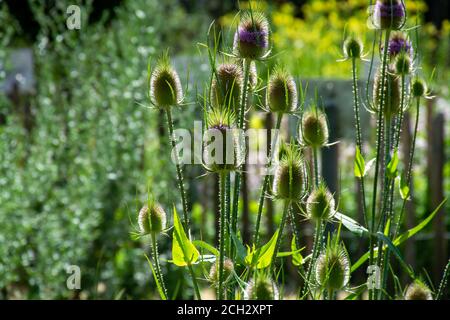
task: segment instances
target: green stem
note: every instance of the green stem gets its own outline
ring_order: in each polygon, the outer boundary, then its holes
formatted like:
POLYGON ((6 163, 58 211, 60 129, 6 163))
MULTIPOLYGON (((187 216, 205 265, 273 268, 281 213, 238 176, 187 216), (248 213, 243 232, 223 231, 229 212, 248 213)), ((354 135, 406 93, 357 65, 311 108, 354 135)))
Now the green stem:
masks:
POLYGON ((443 276, 440 283, 437 294, 436 295, 435 300, 439 300, 443 294, 444 292, 444 290, 447 285, 448 279, 450 275, 450 260, 449 260, 444 270, 443 276))
POLYGON ((171 145, 173 150, 175 154, 176 167, 178 187, 180 191, 181 195, 183 210, 183 224, 185 232, 189 234, 188 229, 189 224, 188 215, 188 206, 184 183, 182 166, 181 166, 178 154, 178 149, 175 141, 172 115, 170 106, 165 109, 166 113, 169 131, 171 145))
POLYGON ((152 251, 154 263, 155 263, 155 269, 157 278, 160 283, 161 286, 166 297, 168 296, 167 291, 161 270, 160 266, 158 249, 157 247, 156 234, 153 232, 151 232, 152 251))
POLYGON ((285 201, 284 199, 284 204, 282 218, 279 229, 274 252, 272 258, 271 262, 270 269, 273 273, 275 267, 275 263, 281 244, 282 237, 284 228, 286 223, 287 215, 288 217, 288 212, 290 205, 291 201, 286 199, 285 201))
MULTIPOLYGON (((266 193, 268 189, 270 180, 270 176, 267 171, 263 182, 260 194, 259 201, 255 230, 254 239, 254 243, 257 248, 259 245, 259 233, 260 225, 265 199, 266 193)), ((277 118, 277 123, 276 123, 274 140, 271 142, 268 158, 269 159, 266 168, 267 170, 272 166, 273 154, 273 150, 275 149, 275 145, 278 139, 279 132, 282 120, 283 113, 278 113, 277 118)))
MULTIPOLYGON (((390 29, 387 29, 385 33, 385 42, 384 47, 385 49, 383 53, 382 66, 381 94, 380 104, 378 112, 377 129, 376 159, 375 168, 375 173, 374 178, 372 200, 372 209, 371 222, 369 242, 369 265, 373 265, 374 259, 374 239, 376 207, 377 194, 378 186, 378 177, 379 173, 380 161, 382 138, 382 130, 384 110, 384 94, 386 75, 388 45, 389 43, 390 29)), ((374 297, 373 289, 369 289, 369 298, 371 301, 374 297)))
MULTIPOLYGON (((362 143, 362 137, 360 121, 360 116, 359 103, 358 92, 359 92, 358 88, 357 77, 356 58, 352 58, 352 73, 353 83, 354 105, 355 124, 356 130, 356 143, 362 156, 363 156, 362 143)), ((361 175, 360 179, 360 185, 362 196, 362 204, 363 216, 365 220, 365 226, 368 222, 367 212, 366 208, 364 175, 361 175)))
POLYGON ((226 223, 225 200, 225 196, 226 172, 220 172, 219 183, 220 220, 219 248, 219 281, 217 295, 219 300, 223 300, 224 286, 223 282, 224 278, 224 265, 225 243, 227 242, 226 238, 225 229, 226 223))
MULTIPOLYGON (((245 59, 244 62, 244 81, 243 86, 242 95, 239 108, 239 116, 237 120, 237 124, 239 129, 244 129, 245 112, 247 104, 247 94, 249 78, 250 70, 250 66, 251 60, 245 59)), ((233 197, 232 215, 231 222, 231 228, 235 234, 237 230, 237 218, 238 212, 240 191, 241 185, 240 180, 241 182, 241 172, 235 172, 234 190, 233 197)))
POLYGON ((312 272, 318 255, 319 255, 321 243, 322 231, 322 221, 318 220, 316 223, 314 238, 313 249, 310 262, 308 266, 307 273, 307 274, 301 295, 301 297, 305 297, 307 294, 311 294, 310 284, 312 272))
POLYGON ((231 209, 230 204, 231 188, 230 173, 228 172, 226 173, 225 190, 225 208, 227 225, 225 230, 227 242, 226 243, 226 251, 228 254, 228 256, 232 257, 231 253, 232 253, 233 248, 232 250, 231 233, 231 226, 229 222, 231 221, 231 209))
POLYGON ((195 276, 195 274, 191 264, 188 264, 188 268, 192 279, 195 292, 196 295, 198 300, 202 300, 198 285, 197 280, 195 276))
POLYGON ((319 177, 318 160, 318 152, 317 147, 313 147, 312 149, 313 151, 313 155, 314 171, 314 175, 315 187, 318 188, 319 184, 319 177))

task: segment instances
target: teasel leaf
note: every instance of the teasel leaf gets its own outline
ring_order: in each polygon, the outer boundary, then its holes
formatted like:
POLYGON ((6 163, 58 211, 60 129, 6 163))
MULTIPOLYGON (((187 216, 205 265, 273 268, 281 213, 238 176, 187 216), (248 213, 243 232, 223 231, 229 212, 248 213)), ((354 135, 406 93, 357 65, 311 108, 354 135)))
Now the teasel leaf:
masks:
POLYGON ((172 248, 172 260, 171 262, 178 266, 185 266, 193 264, 197 261, 199 257, 199 253, 197 249, 193 243, 188 239, 183 228, 182 224, 179 219, 175 207, 174 209, 174 226, 172 248))
POLYGON ((339 212, 336 212, 334 216, 337 220, 341 222, 348 230, 360 236, 362 236, 369 233, 368 229, 367 229, 360 224, 356 221, 349 217, 339 212))
POLYGON ((165 294, 161 284, 158 278, 155 270, 149 258, 146 254, 144 254, 147 260, 156 284, 157 290, 162 300, 167 300, 167 296, 165 294))
POLYGON ((398 169, 397 169, 399 161, 398 155, 398 151, 397 148, 394 152, 393 156, 389 162, 386 168, 386 173, 388 178, 393 179, 398 175, 398 169))
POLYGON ((257 269, 263 269, 267 267, 271 264, 272 258, 274 253, 279 230, 277 230, 269 241, 264 245, 260 248, 256 249, 252 249, 245 259, 246 264, 252 266, 256 266, 257 269))

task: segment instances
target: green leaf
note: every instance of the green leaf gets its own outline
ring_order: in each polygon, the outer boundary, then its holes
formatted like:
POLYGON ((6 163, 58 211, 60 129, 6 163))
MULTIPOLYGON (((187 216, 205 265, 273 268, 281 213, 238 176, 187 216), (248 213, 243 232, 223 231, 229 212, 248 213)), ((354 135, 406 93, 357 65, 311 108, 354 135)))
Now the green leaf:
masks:
POLYGON ((398 175, 398 169, 397 169, 399 161, 398 156, 398 152, 397 148, 394 152, 393 156, 389 162, 386 168, 386 174, 388 178, 393 179, 398 175))
POLYGON ((410 190, 410 189, 403 174, 401 174, 399 178, 399 190, 401 198, 404 200, 409 198, 410 190))
POLYGON ((150 260, 146 254, 144 254, 147 260, 153 275, 157 288, 159 294, 162 300, 167 300, 167 299, 166 295, 158 278, 155 270, 150 260))
POLYGON ((194 245, 187 237, 184 231, 184 229, 179 219, 175 207, 174 210, 174 226, 172 248, 172 261, 175 265, 180 266, 186 266, 194 263, 198 260, 199 256, 199 252, 194 245))
POLYGON ((416 226, 414 228, 410 229, 402 234, 393 241, 394 245, 398 246, 399 245, 423 229, 435 216, 436 215, 447 200, 447 198, 441 202, 438 206, 429 216, 416 226))
MULTIPOLYGON (((413 236, 424 228, 434 217, 447 200, 448 199, 444 199, 439 205, 428 217, 415 227, 407 231, 399 236, 392 242, 394 246, 398 246, 413 236)), ((359 268, 369 257, 369 252, 367 252, 362 256, 360 258, 356 263, 351 266, 351 272, 353 272, 359 268)), ((377 257, 378 252, 378 248, 375 248, 374 257, 377 257)))
POLYGON ((233 241, 236 248, 236 262, 239 264, 244 264, 246 258, 247 252, 244 246, 233 231, 230 232, 233 241))
POLYGON ((360 236, 361 236, 366 233, 368 233, 368 230, 360 224, 351 218, 341 213, 337 212, 336 212, 334 216, 337 220, 338 220, 350 231, 360 236))
POLYGON ((355 177, 361 178, 364 177, 365 173, 365 162, 363 157, 358 146, 356 146, 356 152, 354 162, 354 173, 355 177))
POLYGON ((211 253, 216 256, 219 256, 219 252, 216 248, 209 244, 201 240, 194 240, 192 243, 197 247, 203 248, 211 253))
POLYGON ((279 230, 277 230, 269 241, 264 245, 260 248, 253 250, 246 256, 245 260, 246 264, 254 266, 258 269, 262 269, 268 267, 270 264, 274 253, 279 230))
POLYGON ((294 266, 300 266, 305 262, 303 256, 299 253, 305 248, 297 249, 296 240, 295 234, 292 239, 291 245, 291 249, 293 253, 292 256, 292 262, 294 266))

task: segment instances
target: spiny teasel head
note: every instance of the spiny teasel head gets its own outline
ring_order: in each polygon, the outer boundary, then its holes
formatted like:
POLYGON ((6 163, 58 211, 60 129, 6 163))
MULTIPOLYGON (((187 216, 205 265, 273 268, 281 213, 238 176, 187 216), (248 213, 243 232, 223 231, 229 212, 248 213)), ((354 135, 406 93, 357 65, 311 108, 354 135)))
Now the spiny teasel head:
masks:
POLYGON ((301 119, 301 123, 299 129, 300 130, 299 135, 301 137, 303 144, 314 148, 318 147, 322 147, 327 145, 329 136, 327 118, 323 111, 317 108, 312 109, 304 113, 301 119))
POLYGON ((160 108, 166 108, 180 104, 182 100, 183 96, 182 88, 179 76, 178 74, 171 64, 167 52, 161 56, 161 57, 151 75, 150 80, 150 97, 153 104, 160 108))
POLYGON ((138 223, 141 234, 145 235, 153 233, 158 233, 164 230, 166 225, 166 214, 164 210, 161 205, 152 200, 150 200, 147 204, 143 206, 138 215, 138 223))
POLYGON ((266 275, 262 273, 258 273, 260 274, 255 275, 253 279, 248 283, 244 292, 244 300, 278 300, 280 299, 279 295, 279 291, 276 283, 266 275))
POLYGON ((404 25, 406 17, 405 6, 402 0, 377 0, 373 12, 373 23, 376 28, 384 30, 386 29, 397 30, 401 28, 404 25))
POLYGON ((214 108, 219 108, 228 107, 232 110, 238 110, 243 84, 243 79, 242 70, 240 66, 234 63, 226 63, 220 64, 217 68, 211 84, 211 103, 214 108))
POLYGON ((295 82, 293 77, 283 68, 277 67, 272 74, 269 79, 267 90, 266 102, 268 106, 270 111, 276 113, 288 113, 294 111, 297 107, 298 99, 297 94, 297 90, 295 82))
POLYGON ((410 40, 406 33, 399 31, 395 31, 390 35, 388 45, 388 53, 391 59, 396 57, 398 54, 403 53, 408 54, 412 59, 413 53, 413 48, 410 40))
POLYGON ((398 54, 395 59, 393 64, 393 68, 394 68, 396 74, 400 76, 405 76, 410 74, 413 68, 412 60, 411 59, 409 55, 403 52, 399 54, 398 54))
POLYGON ((278 199, 290 200, 294 202, 300 201, 304 197, 307 184, 307 177, 304 160, 299 146, 290 143, 281 149, 284 150, 276 170, 273 185, 273 190, 274 196, 278 199))
MULTIPOLYGON (((234 265, 232 260, 228 258, 226 258, 225 260, 224 258, 224 263, 223 268, 224 266, 223 280, 226 284, 231 278, 234 270, 234 265)), ((218 261, 216 260, 217 261, 212 264, 209 275, 209 281, 213 283, 214 285, 218 285, 219 279, 218 265, 218 261)))
POLYGON ((233 47, 235 53, 239 58, 255 60, 263 58, 268 51, 269 45, 269 24, 266 18, 262 13, 253 11, 243 13, 234 37, 234 43, 233 47))
POLYGON ((423 281, 416 279, 413 283, 409 285, 406 291, 405 296, 405 300, 433 300, 432 293, 430 289, 428 287, 423 281))
MULTIPOLYGON (((386 118, 391 119, 394 115, 398 113, 400 108, 400 101, 401 91, 400 80, 398 76, 394 74, 393 70, 389 68, 386 73, 384 90, 383 95, 384 99, 383 107, 384 113, 386 118)), ((382 89, 381 85, 382 79, 382 75, 381 68, 378 68, 374 78, 373 92, 375 112, 380 110, 382 89)))
POLYGON ((347 59, 352 59, 353 58, 358 59, 362 57, 363 55, 363 44, 361 40, 357 37, 353 36, 349 36, 344 42, 343 46, 343 50, 344 56, 347 59))
POLYGON ((315 277, 317 282, 321 287, 331 291, 335 290, 339 290, 343 288, 348 284, 350 277, 350 261, 347 252, 343 243, 339 243, 338 237, 331 240, 329 238, 326 248, 318 257, 315 268, 315 277))
POLYGON ((318 187, 311 192, 307 199, 306 206, 306 215, 308 219, 315 221, 329 221, 334 216, 336 211, 335 206, 335 201, 333 196, 323 182, 318 187))
POLYGON ((235 122, 234 112, 227 108, 211 108, 206 113, 206 117, 207 131, 204 133, 211 138, 211 143, 205 143, 203 156, 204 166, 207 170, 212 172, 233 171, 239 167, 243 160, 243 146, 240 141, 239 137, 234 130, 233 125, 235 122), (221 140, 221 144, 217 142, 221 140))
POLYGON ((412 80, 411 87, 411 96, 415 98, 425 97, 427 94, 428 89, 427 88, 426 83, 423 79, 416 77, 412 80))

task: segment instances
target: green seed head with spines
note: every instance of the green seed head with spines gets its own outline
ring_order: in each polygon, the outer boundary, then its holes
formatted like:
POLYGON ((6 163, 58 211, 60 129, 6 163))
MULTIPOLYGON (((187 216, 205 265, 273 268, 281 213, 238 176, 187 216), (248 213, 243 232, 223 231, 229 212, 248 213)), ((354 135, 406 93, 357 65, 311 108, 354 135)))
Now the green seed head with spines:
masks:
POLYGON ((306 211, 308 219, 315 221, 329 221, 335 214, 335 201, 333 196, 326 186, 322 182, 319 187, 313 190, 307 199, 306 207, 306 211))
POLYGON ((339 243, 334 239, 329 241, 325 250, 319 256, 316 263, 315 272, 316 281, 320 286, 329 290, 339 290, 343 288, 348 284, 350 277, 350 261, 347 252, 343 243, 339 243))
MULTIPOLYGON (((398 76, 394 74, 394 70, 390 69, 386 71, 385 83, 383 95, 384 99, 383 107, 384 113, 386 118, 391 118, 399 112, 400 106, 401 87, 400 80, 398 76)), ((379 68, 376 73, 374 80, 373 91, 375 109, 377 112, 380 110, 381 102, 381 89, 382 75, 381 68, 379 68)))
POLYGON ((422 281, 418 279, 417 278, 414 282, 409 285, 406 291, 405 296, 405 300, 433 300, 433 299, 431 291, 426 284, 422 281))
POLYGON ((213 78, 211 86, 211 103, 214 108, 221 108, 228 107, 232 110, 238 111, 241 96, 243 81, 242 68, 238 65, 234 63, 224 63, 217 66, 217 71, 213 78))
POLYGON ((344 56, 347 58, 353 58, 358 59, 362 57, 363 53, 363 45, 360 39, 353 36, 349 36, 344 42, 343 48, 344 56))
POLYGON ((143 235, 154 233, 158 233, 164 230, 166 225, 166 214, 164 210, 161 205, 152 200, 148 204, 143 206, 139 213, 138 218, 138 223, 140 231, 143 235))
POLYGON ((171 64, 167 52, 160 57, 160 58, 150 77, 150 97, 153 104, 159 108, 168 108, 179 104, 182 100, 182 88, 179 76, 178 74, 171 64))
POLYGON ((315 108, 314 110, 310 110, 306 112, 302 117, 299 136, 301 137, 304 144, 313 148, 325 146, 328 142, 329 135, 326 115, 319 109, 315 108))
MULTIPOLYGON (((228 258, 226 258, 223 265, 224 269, 223 278, 224 283, 228 282, 231 278, 234 270, 234 265, 232 260, 228 258)), ((209 275, 209 279, 213 284, 217 285, 219 281, 218 262, 219 261, 217 261, 212 264, 209 275)))
POLYGON ((245 300, 279 300, 279 293, 278 288, 275 282, 267 276, 263 274, 259 274, 249 282, 244 293, 245 300))
POLYGON ((277 112, 286 113, 294 111, 297 107, 298 98, 296 85, 293 77, 283 68, 277 67, 271 76, 269 80, 267 91, 267 104, 271 112, 277 112))

